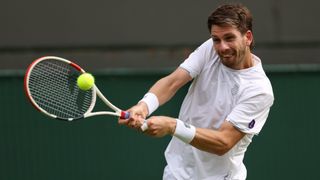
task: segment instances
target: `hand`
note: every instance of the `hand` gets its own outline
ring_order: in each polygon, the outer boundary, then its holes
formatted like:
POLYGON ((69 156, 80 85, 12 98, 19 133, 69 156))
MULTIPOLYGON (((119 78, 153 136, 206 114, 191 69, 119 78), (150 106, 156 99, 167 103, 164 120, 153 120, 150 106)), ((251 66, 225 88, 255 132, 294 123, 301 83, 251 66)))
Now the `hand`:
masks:
POLYGON ((130 118, 128 119, 118 119, 118 123, 121 125, 125 125, 131 128, 138 129, 140 130, 140 128, 142 125, 146 117, 147 117, 148 111, 147 105, 143 102, 141 102, 136 105, 132 107, 128 110, 126 111, 130 112, 130 118))
POLYGON ((147 120, 148 128, 145 132, 147 134, 151 136, 158 137, 162 137, 166 135, 171 135, 175 132, 176 124, 176 119, 174 118, 163 116, 153 116, 147 120))

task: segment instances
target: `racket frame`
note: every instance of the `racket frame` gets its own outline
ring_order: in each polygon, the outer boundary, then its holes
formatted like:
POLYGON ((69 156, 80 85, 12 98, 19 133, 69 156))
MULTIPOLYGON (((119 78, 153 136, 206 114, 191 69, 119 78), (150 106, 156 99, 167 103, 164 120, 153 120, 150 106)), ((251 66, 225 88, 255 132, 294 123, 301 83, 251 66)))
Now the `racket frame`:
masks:
POLYGON ((53 59, 61 61, 66 63, 73 67, 82 73, 85 73, 85 70, 75 63, 63 58, 55 56, 46 56, 39 58, 32 62, 27 69, 24 79, 24 84, 25 92, 29 100, 34 107, 39 111, 50 117, 58 119, 66 120, 71 121, 78 119, 84 118, 101 115, 108 115, 115 116, 119 117, 123 119, 128 119, 130 116, 129 112, 123 111, 111 103, 101 92, 97 87, 95 84, 92 88, 92 99, 91 104, 87 111, 83 114, 83 117, 62 119, 55 115, 48 112, 39 106, 33 98, 29 89, 29 78, 32 71, 35 66, 42 61, 48 60, 49 59, 53 59), (104 111, 92 112, 96 103, 96 98, 97 96, 109 107, 113 110, 114 110, 114 112, 110 111, 104 111))

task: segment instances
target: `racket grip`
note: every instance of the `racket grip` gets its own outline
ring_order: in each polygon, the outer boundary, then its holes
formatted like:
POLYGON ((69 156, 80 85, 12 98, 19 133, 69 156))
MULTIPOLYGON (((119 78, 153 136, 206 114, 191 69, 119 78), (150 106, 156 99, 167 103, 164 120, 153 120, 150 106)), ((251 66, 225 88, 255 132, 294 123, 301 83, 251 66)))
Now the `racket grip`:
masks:
POLYGON ((130 115, 130 112, 125 111, 121 111, 120 118, 123 119, 129 119, 130 115))
POLYGON ((148 128, 147 120, 144 120, 143 125, 142 123, 141 129, 142 131, 146 131, 148 128))

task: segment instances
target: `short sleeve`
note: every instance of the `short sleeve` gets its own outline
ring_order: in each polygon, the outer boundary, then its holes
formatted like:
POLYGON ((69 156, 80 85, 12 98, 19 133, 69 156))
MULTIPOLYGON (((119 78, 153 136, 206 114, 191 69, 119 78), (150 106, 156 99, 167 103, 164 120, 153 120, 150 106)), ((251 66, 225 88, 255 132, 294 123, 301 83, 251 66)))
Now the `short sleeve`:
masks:
POLYGON ((180 67, 188 71, 191 77, 193 78, 197 76, 201 71, 210 57, 210 53, 212 52, 213 48, 213 41, 210 39, 209 39, 201 45, 194 51, 190 54, 188 58, 181 64, 180 63, 180 67))
POLYGON ((252 134, 259 134, 266 121, 267 118, 274 99, 273 94, 267 93, 256 93, 256 94, 248 97, 244 97, 240 102, 232 111, 227 117, 226 119, 230 122, 237 128, 241 131, 245 133, 252 134))

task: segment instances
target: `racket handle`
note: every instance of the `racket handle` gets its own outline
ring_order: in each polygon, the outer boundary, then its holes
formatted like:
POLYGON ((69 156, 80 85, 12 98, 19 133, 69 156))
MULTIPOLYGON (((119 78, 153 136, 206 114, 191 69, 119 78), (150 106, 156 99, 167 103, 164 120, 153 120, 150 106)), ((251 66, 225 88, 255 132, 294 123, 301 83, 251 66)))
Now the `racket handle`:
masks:
POLYGON ((144 120, 143 125, 142 123, 141 129, 142 131, 146 131, 148 128, 147 120, 144 120))
POLYGON ((130 112, 125 111, 121 111, 120 118, 123 119, 129 119, 130 115, 130 112))

